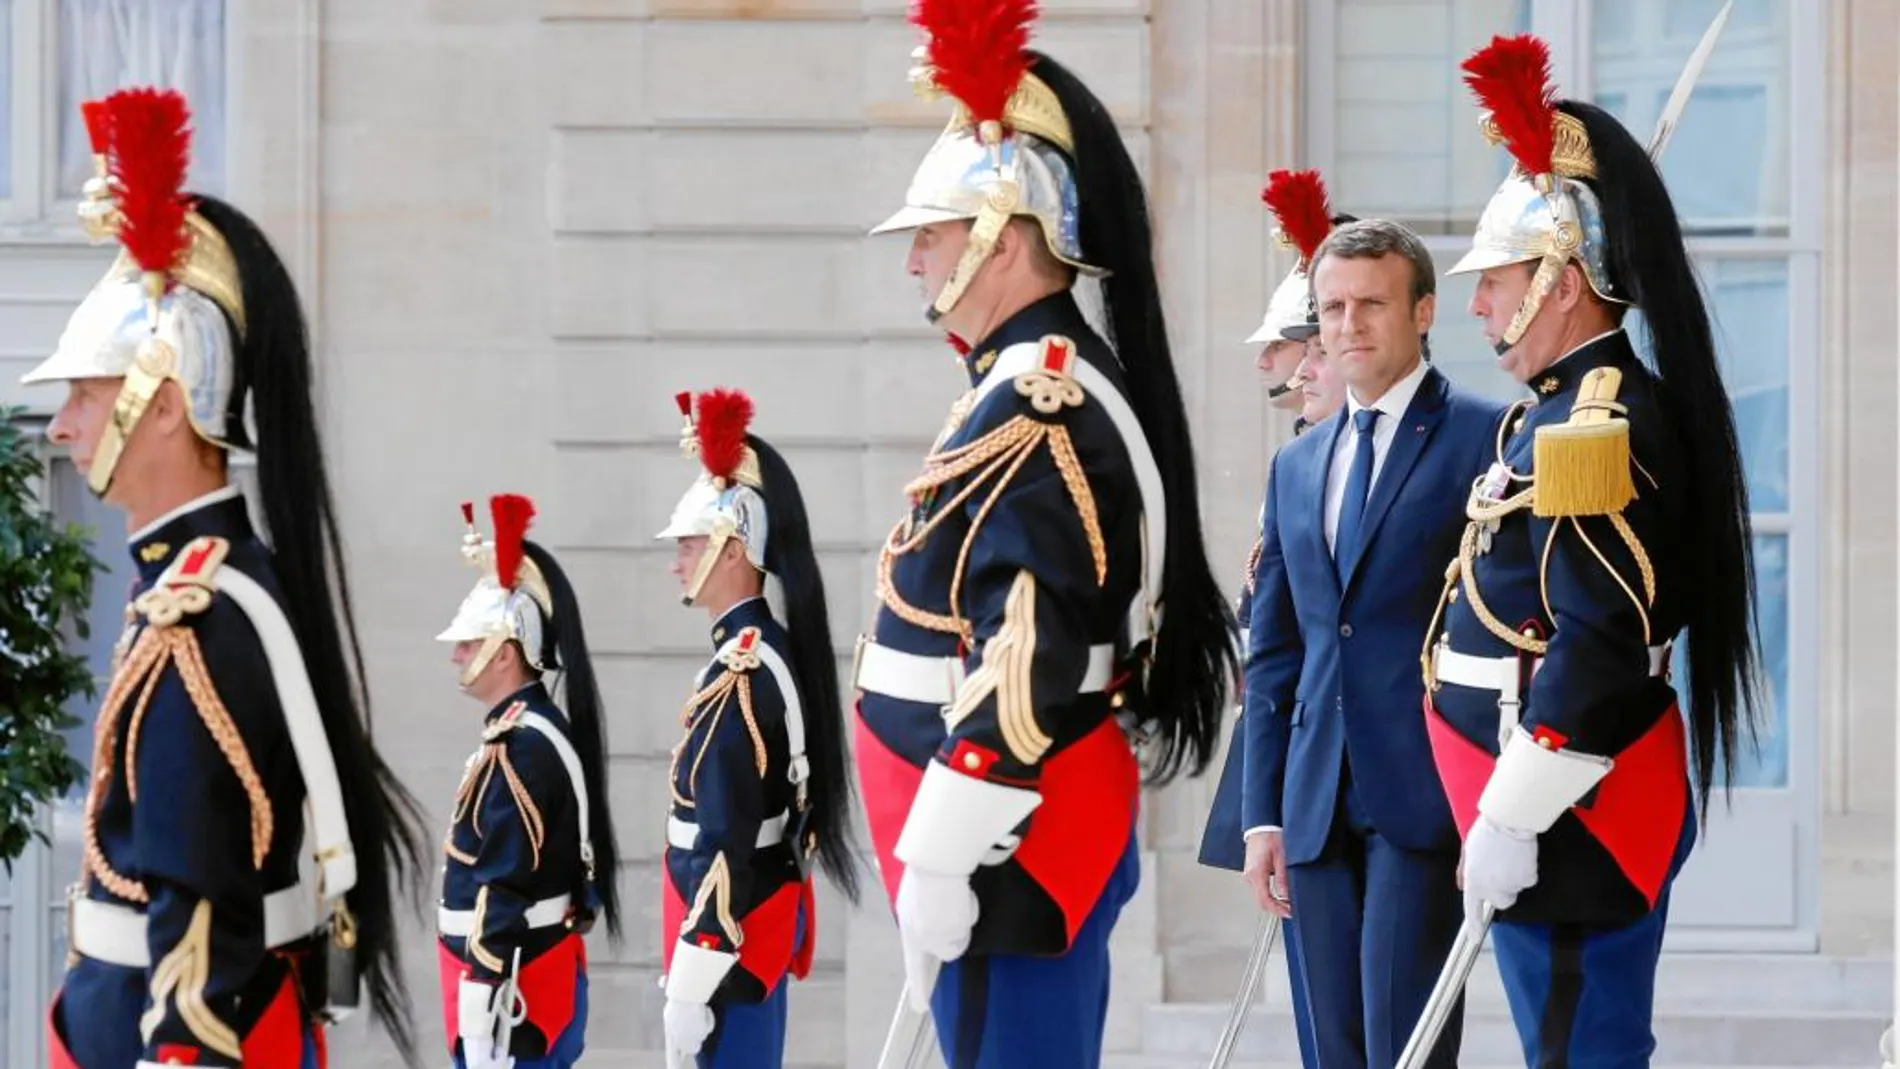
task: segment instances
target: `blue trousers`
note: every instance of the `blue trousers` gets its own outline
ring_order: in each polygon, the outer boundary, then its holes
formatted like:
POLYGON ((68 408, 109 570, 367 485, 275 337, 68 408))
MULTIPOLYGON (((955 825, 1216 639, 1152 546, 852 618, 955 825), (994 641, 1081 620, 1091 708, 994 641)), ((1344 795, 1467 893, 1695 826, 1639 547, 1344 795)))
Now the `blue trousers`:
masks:
MULTIPOLYGON (((1386 1069, 1397 1062, 1424 1007, 1462 923, 1462 898, 1456 884, 1457 851, 1422 853, 1400 849, 1377 832, 1359 805, 1349 772, 1344 770, 1330 838, 1322 854, 1311 863, 1290 865, 1289 880, 1314 1045, 1306 1063, 1332 1069, 1386 1069)), ((1455 1068, 1462 1037, 1463 1001, 1453 1011, 1428 1066, 1437 1069, 1455 1068)))
POLYGON ((1109 938, 1120 912, 1136 890, 1141 874, 1133 836, 1098 902, 1064 955, 1048 957, 1004 955, 970 956, 944 964, 932 997, 932 1014, 945 1064, 951 1069, 1099 1069, 1110 984, 1109 938))
POLYGON ((1670 889, 1695 842, 1694 809, 1687 814, 1668 880, 1653 911, 1626 927, 1609 930, 1571 925, 1494 923, 1490 936, 1526 1062, 1533 1069, 1647 1069, 1656 1044, 1652 1030, 1655 979, 1667 918, 1670 889))
MULTIPOLYGON (((566 1028, 554 1040, 551 1048, 543 1057, 536 1059, 517 1059, 514 1069, 569 1069, 578 1063, 585 1049, 585 1037, 589 1007, 589 985, 585 970, 577 970, 574 1016, 566 1028)), ((458 1048, 453 1058, 454 1069, 466 1069, 466 1063, 458 1048)), ((335 1061, 333 1050, 333 1069, 335 1061)))
MULTIPOLYGON (((715 1006, 715 1027, 696 1059, 697 1069, 774 1069, 782 1064, 789 1016, 788 992, 793 979, 788 973, 762 1003, 728 1003, 715 1006)), ((808 931, 808 919, 801 909, 797 919, 795 934, 795 954, 802 950, 808 931)))

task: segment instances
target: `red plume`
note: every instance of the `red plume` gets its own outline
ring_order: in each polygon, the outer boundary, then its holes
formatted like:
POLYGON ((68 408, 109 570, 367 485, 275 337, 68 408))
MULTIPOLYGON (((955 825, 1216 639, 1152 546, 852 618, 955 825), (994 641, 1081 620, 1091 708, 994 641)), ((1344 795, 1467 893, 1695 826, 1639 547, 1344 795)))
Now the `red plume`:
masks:
POLYGON ((511 590, 515 587, 524 553, 523 544, 527 530, 535 514, 535 507, 530 499, 522 495, 504 494, 492 497, 490 502, 495 552, 495 564, 498 581, 503 588, 511 590))
POLYGON ((692 394, 688 391, 682 391, 675 394, 675 399, 681 415, 690 422, 692 415, 692 394))
POLYGON ((731 482, 743 459, 747 432, 754 413, 753 401, 744 393, 736 390, 716 389, 699 394, 696 429, 700 458, 707 472, 713 476, 731 482))
POLYGON ((1323 180, 1317 170, 1298 171, 1276 170, 1271 172, 1262 198, 1278 220, 1280 227, 1299 250, 1301 263, 1307 263, 1332 229, 1332 212, 1323 180))
POLYGON ((82 112, 88 133, 91 148, 93 155, 105 155, 110 151, 111 115, 107 102, 103 100, 95 100, 82 103, 82 112))
POLYGON ((474 523, 474 504, 470 501, 463 501, 460 507, 466 525, 473 527, 474 523))
POLYGON ((184 97, 175 91, 144 88, 117 91, 105 101, 110 116, 111 174, 119 184, 119 205, 124 220, 118 237, 130 255, 145 272, 170 271, 189 241, 185 223, 189 206, 182 192, 188 166, 191 132, 188 126, 190 116, 184 97))
POLYGON ((1037 15, 1035 0, 915 0, 909 20, 929 35, 927 54, 937 87, 962 102, 976 123, 1002 120, 1006 103, 1027 71, 1029 28, 1037 15))
POLYGON ((1553 169, 1555 90, 1551 82, 1549 48, 1540 38, 1527 34, 1508 38, 1494 37, 1492 43, 1472 55, 1462 65, 1466 82, 1481 105, 1489 113, 1507 147, 1527 175, 1550 174, 1553 169))

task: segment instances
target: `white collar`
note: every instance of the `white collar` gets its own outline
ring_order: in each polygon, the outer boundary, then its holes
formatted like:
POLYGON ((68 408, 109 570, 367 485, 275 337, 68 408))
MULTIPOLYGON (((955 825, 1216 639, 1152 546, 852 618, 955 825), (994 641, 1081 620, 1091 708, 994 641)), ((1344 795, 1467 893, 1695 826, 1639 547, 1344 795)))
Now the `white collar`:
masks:
POLYGON ((1413 400, 1429 368, 1429 364, 1421 356, 1413 370, 1387 390, 1375 403, 1369 406, 1359 403, 1351 390, 1347 391, 1349 422, 1360 411, 1369 407, 1396 420, 1402 418, 1413 400))
POLYGON ((169 523, 191 512, 225 501, 241 497, 241 491, 236 485, 228 485, 182 504, 149 523, 129 537, 128 544, 135 545, 169 523))

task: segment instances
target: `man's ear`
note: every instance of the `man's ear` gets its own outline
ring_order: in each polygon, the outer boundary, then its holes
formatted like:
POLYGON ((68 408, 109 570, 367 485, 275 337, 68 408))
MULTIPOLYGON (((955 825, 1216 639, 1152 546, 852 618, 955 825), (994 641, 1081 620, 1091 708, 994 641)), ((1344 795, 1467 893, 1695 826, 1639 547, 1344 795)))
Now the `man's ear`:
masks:
POLYGON ((153 430, 166 438, 183 431, 191 432, 188 403, 182 388, 176 380, 166 379, 159 386, 140 421, 141 426, 150 425, 153 430))
POLYGON ((1581 267, 1575 260, 1567 262, 1561 273, 1553 295, 1560 310, 1566 312, 1573 310, 1586 298, 1589 287, 1587 279, 1581 267))

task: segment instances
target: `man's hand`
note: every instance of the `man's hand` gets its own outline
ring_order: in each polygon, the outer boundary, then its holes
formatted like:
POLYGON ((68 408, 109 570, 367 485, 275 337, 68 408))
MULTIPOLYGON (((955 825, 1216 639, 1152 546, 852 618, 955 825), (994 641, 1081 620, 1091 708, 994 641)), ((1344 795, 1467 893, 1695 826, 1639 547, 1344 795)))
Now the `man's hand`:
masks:
POLYGON ((904 871, 896 901, 896 911, 902 942, 907 981, 913 1008, 921 1012, 927 1011, 939 964, 959 958, 967 950, 978 915, 977 899, 967 877, 932 873, 912 866, 904 871))
POLYGON ((667 1069, 693 1069, 696 1056, 715 1027, 713 1011, 705 1004, 668 999, 663 1010, 663 1019, 667 1056, 667 1069))
POLYGON ((1246 838, 1243 877, 1252 890, 1261 909, 1283 919, 1292 918, 1292 905, 1286 886, 1286 867, 1283 834, 1279 831, 1263 831, 1246 838))
POLYGON ((1486 901, 1500 911, 1510 908, 1521 893, 1538 881, 1538 836, 1533 832, 1507 827, 1481 815, 1471 829, 1465 844, 1462 870, 1466 914, 1475 919, 1486 901))

